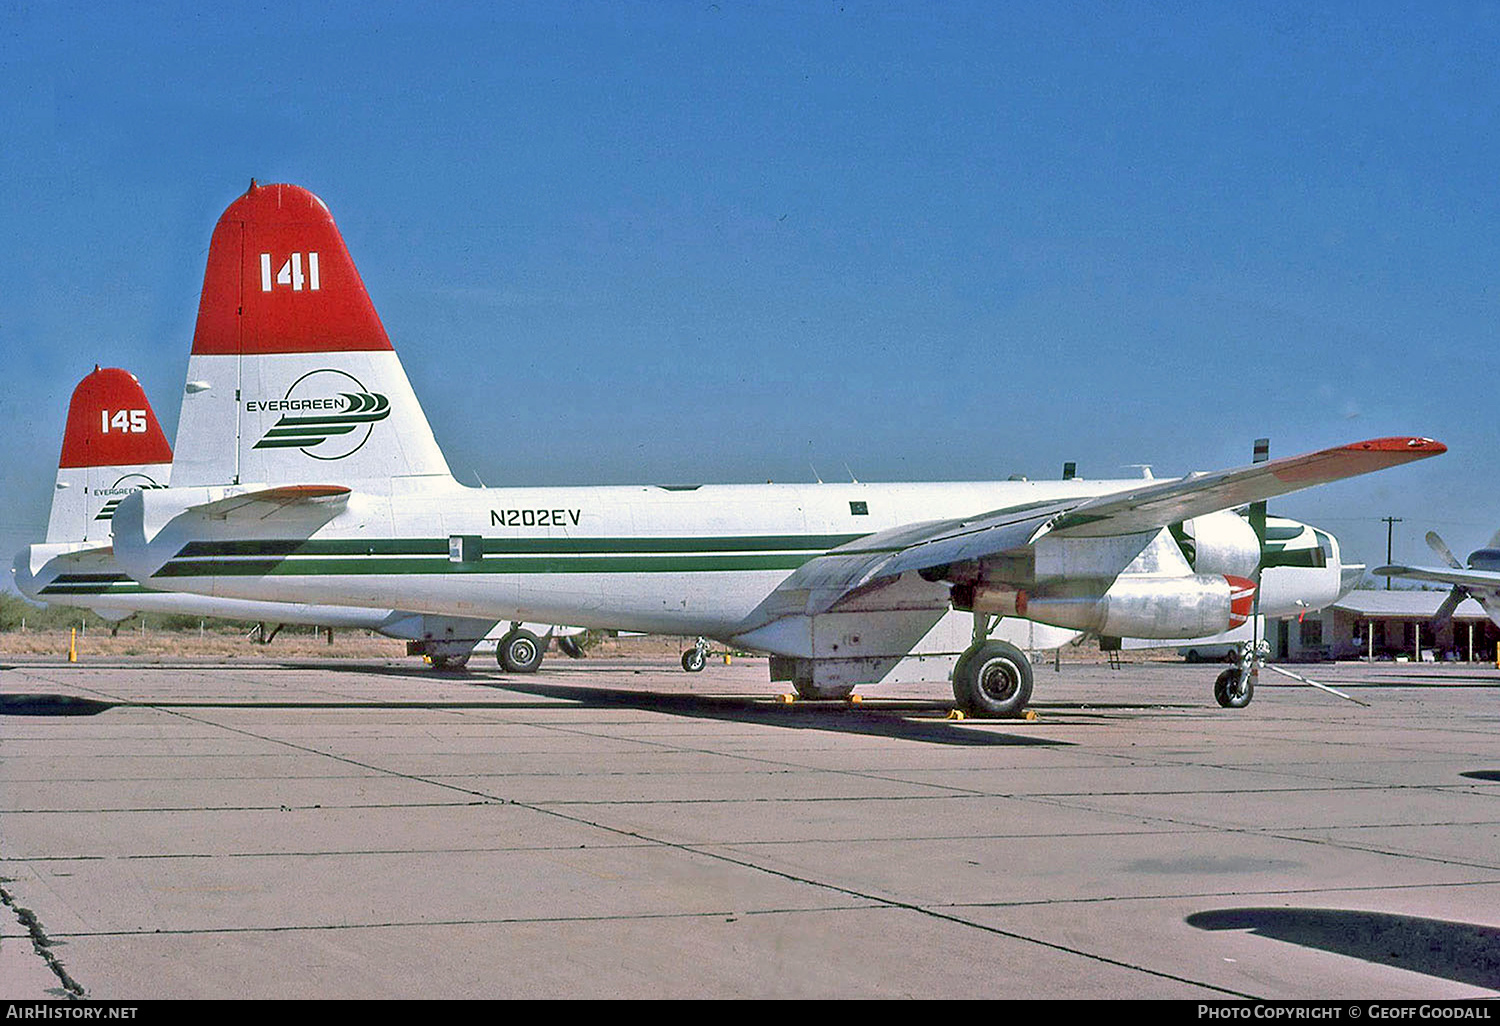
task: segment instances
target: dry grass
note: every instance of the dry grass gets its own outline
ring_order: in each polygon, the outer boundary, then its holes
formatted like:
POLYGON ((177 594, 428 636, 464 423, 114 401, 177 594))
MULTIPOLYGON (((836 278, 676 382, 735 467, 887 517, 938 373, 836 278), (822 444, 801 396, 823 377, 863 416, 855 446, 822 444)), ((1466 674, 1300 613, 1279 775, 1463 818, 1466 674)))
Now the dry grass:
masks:
MULTIPOLYGON (((80 659, 90 656, 105 657, 212 658, 216 659, 308 657, 337 658, 404 658, 406 643, 361 631, 335 632, 332 646, 323 635, 315 635, 307 628, 289 628, 279 633, 270 645, 262 645, 239 633, 216 632, 141 630, 122 627, 114 637, 107 628, 80 633, 76 642, 80 659)), ((33 631, 0 633, 0 655, 54 656, 65 659, 70 649, 69 631, 33 631)))
MULTIPOLYGON (((305 658, 406 659, 405 642, 358 630, 335 631, 331 646, 324 635, 305 627, 289 627, 279 632, 270 645, 263 645, 242 634, 215 630, 197 631, 142 630, 126 625, 113 637, 108 628, 90 629, 77 638, 79 657, 131 657, 169 659, 270 659, 305 658)), ((601 639, 588 650, 589 658, 652 658, 675 659, 694 644, 691 637, 648 635, 601 639)), ((0 631, 0 656, 67 657, 70 641, 69 631, 0 631)), ((1101 663, 1108 658, 1094 645, 1062 648, 1062 663, 1101 663)), ((1172 649, 1150 649, 1121 652, 1121 661, 1127 663, 1180 659, 1172 649)), ((554 647, 548 658, 564 658, 554 647)), ((1049 652, 1044 658, 1049 663, 1053 657, 1049 652)), ((715 653, 723 646, 713 645, 715 653)))
MULTIPOLYGON (((141 630, 126 624, 113 636, 108 628, 91 629, 79 635, 76 642, 80 660, 89 656, 105 658, 120 657, 229 659, 340 658, 363 659, 406 659, 405 642, 360 630, 335 631, 331 646, 324 635, 305 627, 289 627, 278 633, 270 645, 263 645, 242 634, 214 630, 198 631, 141 630)), ((691 637, 647 636, 603 639, 589 649, 590 658, 631 658, 654 657, 674 658, 693 645, 691 637)), ((0 632, 0 656, 67 657, 70 643, 69 630, 0 632)), ((550 658, 563 657, 554 650, 550 658)))

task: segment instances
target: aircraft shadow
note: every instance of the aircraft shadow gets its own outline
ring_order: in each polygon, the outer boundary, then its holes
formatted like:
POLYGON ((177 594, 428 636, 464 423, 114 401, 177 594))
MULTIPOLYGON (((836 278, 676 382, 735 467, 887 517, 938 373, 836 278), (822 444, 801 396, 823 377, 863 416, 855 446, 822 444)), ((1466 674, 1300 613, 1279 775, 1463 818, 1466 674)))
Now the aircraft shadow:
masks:
POLYGON ((877 710, 852 708, 841 703, 783 705, 756 698, 733 696, 690 696, 557 685, 525 684, 508 681, 479 686, 535 696, 539 701, 496 700, 370 701, 107 701, 48 693, 0 693, 0 716, 70 717, 95 715, 115 708, 241 709, 478 709, 501 710, 556 708, 561 700, 588 708, 628 708, 687 717, 757 723, 797 729, 819 730, 959 746, 1071 746, 1070 742, 1005 733, 974 726, 961 727, 946 720, 917 720, 901 714, 919 710, 930 713, 944 707, 925 703, 890 703, 877 710))
POLYGON ((946 708, 926 703, 883 706, 879 709, 854 707, 839 703, 772 703, 764 699, 735 696, 674 695, 651 692, 507 681, 490 685, 510 691, 572 701, 591 708, 627 708, 695 718, 763 724, 796 729, 819 730, 959 746, 1072 746, 1069 742, 958 725, 947 720, 917 720, 900 714, 918 708, 930 712, 946 708))
POLYGON ((167 709, 292 709, 315 710, 442 709, 475 709, 498 710, 533 708, 557 708, 556 701, 477 700, 342 700, 279 701, 187 700, 124 700, 108 701, 53 694, 0 694, 0 716, 72 716, 93 715, 116 708, 167 709))
POLYGON ((66 695, 17 693, 13 694, 0 694, 0 715, 23 716, 89 716, 96 715, 115 707, 117 703, 66 695))
POLYGON ((1467 778, 1485 781, 1500 781, 1500 770, 1477 770, 1461 772, 1460 776, 1467 778))
POLYGON ((1200 912, 1186 917, 1187 924, 1206 931, 1245 930, 1261 936, 1480 987, 1500 988, 1500 928, 1387 913, 1340 909, 1242 908, 1200 912))

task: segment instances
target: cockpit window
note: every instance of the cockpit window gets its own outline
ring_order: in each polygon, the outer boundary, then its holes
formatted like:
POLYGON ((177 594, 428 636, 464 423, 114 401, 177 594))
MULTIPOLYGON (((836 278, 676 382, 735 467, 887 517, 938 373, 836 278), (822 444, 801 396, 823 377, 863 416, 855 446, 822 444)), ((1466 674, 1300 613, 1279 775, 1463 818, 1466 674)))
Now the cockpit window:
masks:
POLYGON ((1320 530, 1314 529, 1314 534, 1317 540, 1319 548, 1325 558, 1325 564, 1333 559, 1335 546, 1331 536, 1320 530))
POLYGON ((1297 524, 1295 525, 1268 525, 1265 530, 1266 542, 1287 542, 1300 537, 1306 529, 1304 525, 1297 524))

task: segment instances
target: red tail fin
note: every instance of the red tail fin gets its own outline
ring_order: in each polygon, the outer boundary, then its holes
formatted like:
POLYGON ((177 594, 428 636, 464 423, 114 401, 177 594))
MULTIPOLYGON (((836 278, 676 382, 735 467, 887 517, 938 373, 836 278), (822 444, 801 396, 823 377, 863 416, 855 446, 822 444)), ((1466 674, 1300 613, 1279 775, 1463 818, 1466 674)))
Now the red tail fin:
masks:
POLYGON ((196 355, 236 355, 344 351, 387 351, 393 348, 327 207, 310 191, 290 184, 252 185, 221 217, 212 236, 192 352, 196 355))
POLYGON ((118 368, 96 369, 76 386, 71 400, 59 466, 65 468, 164 464, 173 462, 171 448, 137 379, 127 371, 118 368))

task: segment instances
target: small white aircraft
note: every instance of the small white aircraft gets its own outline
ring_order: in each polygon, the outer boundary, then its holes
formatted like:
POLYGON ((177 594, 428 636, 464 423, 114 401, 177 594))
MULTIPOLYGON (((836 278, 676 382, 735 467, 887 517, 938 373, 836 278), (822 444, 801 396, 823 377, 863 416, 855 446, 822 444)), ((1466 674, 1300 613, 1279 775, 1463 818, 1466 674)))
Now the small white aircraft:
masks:
POLYGON ((1470 553, 1467 562, 1460 562, 1436 532, 1429 531, 1425 536, 1426 543, 1446 562, 1447 567, 1425 567, 1398 565, 1381 566, 1372 572, 1376 575, 1450 585, 1452 590, 1434 615, 1434 621, 1439 624, 1449 619, 1465 597, 1471 597, 1481 606, 1492 621, 1500 626, 1500 531, 1493 536, 1486 547, 1470 553))
POLYGON ((221 217, 212 237, 182 406, 172 488, 138 490, 120 503, 114 518, 115 558, 141 584, 214 595, 402 608, 430 614, 547 622, 702 637, 770 655, 772 680, 789 680, 803 697, 834 698, 885 676, 951 609, 972 614, 972 641, 952 671, 955 699, 971 714, 1018 715, 1032 695, 1031 664, 1015 645, 989 636, 998 616, 1102 635, 1172 638, 1213 634, 1251 616, 1261 539, 1231 507, 1442 453, 1446 446, 1423 437, 1382 438, 1179 480, 528 488, 470 488, 454 480, 326 205, 300 186, 253 184, 221 217), (1191 564, 1172 532, 1173 524, 1195 539, 1191 564))
POLYGON ((323 604, 269 602, 165 591, 141 586, 127 576, 114 561, 110 535, 111 519, 120 500, 133 491, 167 487, 172 469, 172 451, 138 380, 124 369, 97 367, 77 385, 71 398, 45 543, 29 546, 17 555, 12 568, 18 591, 34 600, 91 609, 106 620, 118 621, 140 612, 191 615, 266 623, 366 629, 408 642, 408 654, 425 656, 436 670, 462 668, 475 648, 493 640, 499 664, 510 672, 534 672, 542 662, 547 636, 566 636, 571 631, 538 624, 497 624, 495 620, 415 614, 403 611, 323 604))

